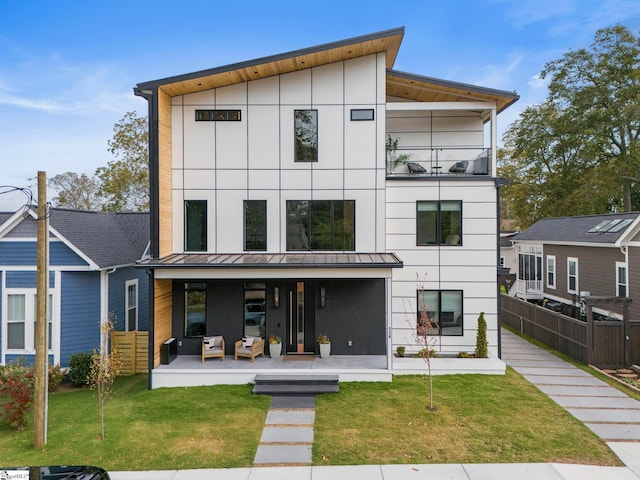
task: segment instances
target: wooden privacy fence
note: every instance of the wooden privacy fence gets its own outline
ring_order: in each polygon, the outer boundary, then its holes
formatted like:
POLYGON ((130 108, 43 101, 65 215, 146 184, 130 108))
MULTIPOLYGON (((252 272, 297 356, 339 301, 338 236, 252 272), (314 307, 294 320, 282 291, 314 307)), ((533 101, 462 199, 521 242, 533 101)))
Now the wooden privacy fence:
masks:
POLYGON ((640 363, 640 322, 629 322, 628 339, 625 339, 624 321, 598 321, 584 322, 519 299, 501 294, 501 322, 581 362, 604 368, 621 368, 640 363), (629 358, 625 362, 625 341, 627 354, 629 358))
POLYGON ((112 355, 114 351, 121 364, 119 374, 124 375, 129 375, 137 373, 148 373, 148 331, 133 331, 129 332, 115 331, 111 333, 111 343, 112 355))

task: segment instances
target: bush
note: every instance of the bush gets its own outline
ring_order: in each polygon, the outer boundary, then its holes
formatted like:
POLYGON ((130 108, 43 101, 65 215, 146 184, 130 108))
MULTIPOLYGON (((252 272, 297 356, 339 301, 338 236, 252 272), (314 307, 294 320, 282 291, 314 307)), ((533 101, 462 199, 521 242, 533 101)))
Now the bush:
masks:
POLYGON ((397 352, 398 357, 404 357, 405 351, 405 346, 397 346, 396 352, 397 352))
POLYGON ((484 312, 481 312, 478 319, 478 323, 476 341, 476 348, 474 354, 475 358, 488 358, 487 326, 486 321, 484 317, 484 312))
POLYGON ((418 350, 417 357, 420 358, 437 358, 438 356, 437 350, 436 352, 435 349, 429 349, 425 347, 419 351, 418 350))
POLYGON ((8 365, 6 366, 0 366, 0 402, 2 418, 6 422, 15 430, 21 430, 24 426, 28 415, 32 408, 34 388, 34 371, 32 367, 27 367, 20 365, 8 365))
POLYGON ((71 355, 69 363, 69 372, 68 377, 70 382, 76 385, 80 385, 85 386, 89 383, 92 364, 92 358, 93 354, 89 352, 84 352, 82 353, 78 353, 71 355))
POLYGON ((59 386, 63 380, 64 374, 59 365, 49 365, 48 374, 48 392, 55 392, 58 390, 59 386))

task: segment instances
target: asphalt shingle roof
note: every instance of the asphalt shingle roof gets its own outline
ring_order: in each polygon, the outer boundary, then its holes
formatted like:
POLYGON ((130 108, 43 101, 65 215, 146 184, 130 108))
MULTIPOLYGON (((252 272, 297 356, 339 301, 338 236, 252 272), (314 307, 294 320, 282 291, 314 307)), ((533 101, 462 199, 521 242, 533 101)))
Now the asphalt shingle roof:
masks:
POLYGON ((605 220, 628 219, 634 220, 640 216, 640 212, 624 212, 626 213, 582 216, 550 218, 542 219, 527 229, 512 238, 516 241, 537 241, 582 243, 613 244, 627 231, 630 225, 616 232, 588 232, 605 220))

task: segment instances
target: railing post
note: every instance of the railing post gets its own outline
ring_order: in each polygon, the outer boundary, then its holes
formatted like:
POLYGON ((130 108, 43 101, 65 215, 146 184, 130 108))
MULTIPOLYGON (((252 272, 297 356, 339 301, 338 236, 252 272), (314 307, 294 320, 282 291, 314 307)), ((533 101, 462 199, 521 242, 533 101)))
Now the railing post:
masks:
POLYGON ((593 320, 592 305, 589 303, 587 303, 587 343, 587 364, 592 366, 593 362, 593 353, 594 329, 593 320))

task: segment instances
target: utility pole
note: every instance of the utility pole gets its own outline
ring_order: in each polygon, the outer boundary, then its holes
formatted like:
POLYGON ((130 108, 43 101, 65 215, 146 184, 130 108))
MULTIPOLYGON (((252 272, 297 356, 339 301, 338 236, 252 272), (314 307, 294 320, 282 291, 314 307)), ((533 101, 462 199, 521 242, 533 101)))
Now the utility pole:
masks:
POLYGON ((38 171, 38 197, 37 220, 37 275, 36 284, 37 292, 35 346, 36 353, 35 366, 34 413, 34 448, 39 449, 46 444, 46 415, 48 372, 47 325, 48 275, 47 261, 48 225, 48 212, 46 194, 46 172, 38 171))

